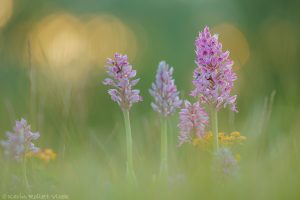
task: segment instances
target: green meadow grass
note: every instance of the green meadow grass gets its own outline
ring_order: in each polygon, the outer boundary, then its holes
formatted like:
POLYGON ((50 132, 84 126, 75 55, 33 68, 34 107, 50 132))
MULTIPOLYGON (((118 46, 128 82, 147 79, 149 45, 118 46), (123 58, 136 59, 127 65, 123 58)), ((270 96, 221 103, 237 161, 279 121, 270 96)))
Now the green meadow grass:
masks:
MULTIPOLYGON (((55 119, 51 123, 43 122, 43 126, 38 127, 42 130, 38 146, 44 148, 53 148, 57 154, 57 158, 47 164, 35 157, 28 160, 28 178, 30 186, 29 190, 24 188, 20 174, 20 166, 13 162, 6 161, 1 152, 0 178, 1 186, 1 194, 11 195, 32 194, 39 195, 48 194, 57 195, 61 198, 76 199, 299 199, 300 175, 299 141, 300 137, 297 133, 299 126, 296 122, 291 124, 289 131, 283 133, 281 129, 274 129, 279 120, 286 121, 281 114, 280 106, 274 104, 277 98, 269 95, 266 99, 253 105, 251 112, 235 125, 241 133, 248 137, 244 144, 233 150, 241 155, 239 171, 237 176, 223 180, 213 174, 211 155, 189 144, 185 144, 178 149, 177 144, 178 128, 177 130, 178 115, 173 117, 168 121, 169 131, 169 183, 161 183, 158 179, 160 147, 160 131, 159 120, 154 113, 138 114, 133 111, 132 117, 134 165, 139 183, 135 186, 130 186, 126 180, 126 170, 125 135, 121 111, 116 110, 114 123, 106 129, 100 127, 92 128, 82 123, 77 123, 72 110, 67 116, 61 116, 55 119)), ((227 121, 230 117, 225 110, 221 115, 220 121, 227 121)), ((56 102, 52 99, 47 99, 46 102, 56 102)), ((32 130, 36 130, 38 125, 34 125, 32 130)), ((71 105, 69 109, 77 109, 71 105)), ((62 109, 58 109, 52 112, 57 112, 62 109)), ((33 118, 38 117, 34 113, 33 118)))

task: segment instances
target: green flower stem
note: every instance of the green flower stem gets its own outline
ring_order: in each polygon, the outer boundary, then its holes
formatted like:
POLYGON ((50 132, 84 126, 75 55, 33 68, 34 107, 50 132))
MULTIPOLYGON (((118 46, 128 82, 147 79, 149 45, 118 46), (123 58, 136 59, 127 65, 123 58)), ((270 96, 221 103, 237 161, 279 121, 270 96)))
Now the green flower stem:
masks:
POLYGON ((27 164, 26 160, 27 162, 26 155, 24 155, 22 166, 23 179, 24 183, 25 186, 28 191, 29 189, 29 185, 27 177, 27 167, 26 164, 27 166, 26 162, 27 164))
POLYGON ((167 176, 168 174, 168 145, 167 128, 167 119, 163 118, 161 120, 161 156, 160 173, 160 177, 162 178, 167 176))
POLYGON ((211 117, 210 115, 211 126, 213 138, 213 148, 215 152, 217 152, 219 148, 218 139, 218 115, 217 110, 213 105, 211 108, 211 117))
POLYGON ((132 141, 131 128, 130 124, 129 111, 127 110, 123 110, 124 119, 125 125, 126 134, 127 156, 127 176, 128 180, 132 183, 136 183, 136 178, 133 166, 133 158, 132 153, 133 155, 132 141))

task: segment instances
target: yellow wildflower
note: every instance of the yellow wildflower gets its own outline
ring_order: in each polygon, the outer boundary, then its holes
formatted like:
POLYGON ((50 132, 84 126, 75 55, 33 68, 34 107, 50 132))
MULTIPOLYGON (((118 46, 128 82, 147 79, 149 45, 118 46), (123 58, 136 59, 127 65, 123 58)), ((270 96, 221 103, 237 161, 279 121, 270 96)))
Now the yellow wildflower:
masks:
POLYGON ((196 146, 200 144, 201 143, 201 139, 198 137, 194 139, 193 140, 192 142, 193 146, 196 146))
POLYGON ((39 151, 36 153, 31 152, 25 156, 29 157, 34 157, 44 161, 47 163, 51 160, 55 160, 57 155, 52 149, 46 148, 48 149, 43 149, 39 151))
MULTIPOLYGON (((219 142, 219 144, 223 146, 227 146, 231 145, 240 144, 247 139, 246 138, 246 137, 241 135, 240 132, 232 132, 229 134, 225 134, 224 132, 220 132, 218 136, 219 142)), ((198 137, 193 140, 193 145, 197 147, 204 148, 204 149, 211 146, 212 144, 212 132, 207 132, 204 136, 200 138, 198 137)))
POLYGON ((235 157, 235 159, 239 162, 241 158, 240 154, 236 154, 235 157))
POLYGON ((235 131, 235 132, 230 133, 231 136, 235 137, 239 137, 240 136, 240 132, 235 131))

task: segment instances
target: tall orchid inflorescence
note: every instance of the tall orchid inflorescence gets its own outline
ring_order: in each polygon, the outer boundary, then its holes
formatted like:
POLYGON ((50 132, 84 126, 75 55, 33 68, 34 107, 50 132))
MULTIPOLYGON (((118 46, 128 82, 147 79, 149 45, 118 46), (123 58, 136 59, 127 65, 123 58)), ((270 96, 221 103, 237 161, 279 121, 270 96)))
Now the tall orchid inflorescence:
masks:
POLYGON ((140 95, 140 91, 136 89, 131 89, 138 83, 139 79, 133 79, 136 75, 136 70, 133 70, 131 65, 129 64, 127 55, 124 55, 117 53, 114 55, 114 59, 108 59, 106 68, 108 75, 112 78, 106 78, 103 82, 104 85, 109 85, 114 87, 116 89, 109 89, 108 91, 113 101, 117 102, 120 107, 124 110, 128 110, 131 108, 132 104, 137 102, 142 101, 142 97, 140 95))
POLYGON ((131 128, 130 122, 129 111, 133 104, 137 102, 142 101, 142 97, 140 95, 140 91, 136 89, 131 89, 138 83, 139 79, 133 79, 136 75, 136 70, 133 70, 131 65, 129 64, 127 55, 122 55, 117 53, 114 55, 114 59, 108 59, 106 69, 107 67, 107 72, 110 77, 105 79, 103 83, 105 85, 109 85, 114 87, 114 89, 109 89, 108 91, 113 101, 117 102, 121 108, 123 112, 125 127, 126 134, 127 156, 127 176, 128 180, 132 183, 136 183, 136 179, 134 170, 133 165, 133 161, 131 128))
POLYGON ((14 126, 13 132, 7 132, 6 135, 8 139, 5 141, 0 141, 0 143, 4 148, 4 152, 7 157, 13 159, 17 161, 22 161, 25 157, 27 153, 29 153, 34 152, 34 153, 39 151, 39 148, 35 147, 35 146, 32 142, 33 140, 37 140, 40 136, 41 135, 37 132, 32 132, 31 129, 30 125, 28 125, 26 120, 24 119, 19 120, 21 121, 16 121, 15 128, 14 126))
POLYGON ((179 97, 179 93, 175 84, 173 77, 172 78, 173 72, 173 67, 169 67, 169 66, 165 61, 161 61, 158 66, 155 83, 152 84, 152 88, 149 91, 151 95, 154 99, 154 102, 151 103, 153 110, 166 117, 172 114, 181 106, 182 102, 179 97))
POLYGON ((192 104, 188 101, 186 100, 184 103, 184 108, 180 111, 179 115, 180 119, 180 122, 178 126, 180 130, 179 141, 179 145, 181 145, 185 142, 191 142, 194 134, 199 137, 203 136, 205 132, 205 126, 207 125, 208 121, 208 116, 204 109, 201 106, 199 102, 192 104))
POLYGON ((197 67, 194 71, 194 77, 193 84, 195 87, 193 91, 191 92, 191 96, 198 97, 201 103, 207 104, 210 109, 210 123, 213 135, 213 144, 215 151, 218 151, 218 112, 222 106, 225 107, 230 104, 231 110, 237 112, 236 103, 236 95, 230 95, 234 82, 237 78, 236 74, 232 71, 233 61, 229 59, 229 51, 223 52, 222 48, 222 44, 218 40, 218 36, 211 34, 208 27, 205 27, 203 32, 200 32, 195 42, 196 50, 196 61, 197 67))
POLYGON ((194 77, 193 84, 195 88, 191 93, 192 96, 200 98, 201 102, 212 105, 218 109, 220 109, 222 105, 225 107, 229 104, 232 110, 237 112, 236 104, 236 100, 237 96, 229 96, 234 82, 237 78, 236 74, 232 71, 233 61, 229 59, 229 51, 222 52, 222 44, 218 40, 218 35, 212 35, 210 32, 208 27, 205 27, 203 32, 199 32, 199 37, 197 38, 195 43, 196 47, 196 63, 198 66, 194 72, 194 77))
POLYGON ((165 61, 161 61, 158 66, 155 82, 152 84, 152 88, 149 91, 154 100, 151 104, 152 108, 162 116, 161 121, 161 160, 160 173, 160 177, 166 179, 168 172, 168 148, 167 125, 167 117, 171 115, 181 106, 182 102, 179 97, 179 93, 175 84, 173 77, 173 67, 169 67, 169 66, 165 61))

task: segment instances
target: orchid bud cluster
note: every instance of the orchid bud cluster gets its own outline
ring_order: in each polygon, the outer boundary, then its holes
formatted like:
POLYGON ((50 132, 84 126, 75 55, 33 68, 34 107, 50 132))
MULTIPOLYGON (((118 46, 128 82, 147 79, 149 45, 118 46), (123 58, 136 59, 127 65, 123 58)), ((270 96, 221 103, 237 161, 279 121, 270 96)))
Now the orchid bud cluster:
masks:
POLYGON ((181 145, 185 142, 192 142, 193 137, 191 133, 195 133, 197 137, 203 137, 205 133, 205 127, 208 123, 208 116, 204 109, 201 107, 199 102, 192 104, 188 101, 186 100, 184 103, 184 108, 182 108, 179 114, 180 120, 180 122, 178 126, 180 130, 179 141, 179 145, 181 145))
POLYGON ((39 151, 39 148, 35 147, 35 146, 32 141, 37 140, 40 136, 41 135, 37 132, 32 132, 31 129, 30 125, 28 125, 26 120, 24 119, 19 120, 21 121, 16 121, 15 128, 14 126, 13 132, 8 132, 6 133, 7 139, 6 141, 0 141, 0 143, 4 148, 4 154, 9 158, 13 159, 17 161, 21 161, 26 155, 28 153, 35 153, 39 151))
POLYGON ((136 70, 133 70, 131 65, 129 64, 127 55, 122 55, 116 52, 113 59, 108 58, 106 67, 108 71, 107 72, 110 78, 106 78, 103 82, 104 85, 109 85, 114 87, 114 89, 109 89, 108 91, 113 101, 117 102, 120 107, 124 110, 129 110, 133 104, 137 102, 142 101, 142 97, 140 95, 140 91, 132 88, 139 82, 139 79, 133 79, 136 75, 136 70))
POLYGON ((237 78, 236 74, 232 71, 233 61, 229 57, 229 51, 223 52, 222 48, 222 44, 218 40, 218 35, 212 35, 210 32, 208 27, 205 27, 204 31, 199 33, 199 37, 197 38, 195 43, 196 47, 196 63, 198 66, 194 71, 194 77, 193 84, 196 88, 190 94, 195 97, 199 97, 201 102, 208 104, 212 104, 218 109, 220 109, 222 105, 226 108, 226 105, 230 105, 233 111, 237 112, 236 103, 236 95, 231 96, 230 93, 232 89, 234 82, 237 78))
POLYGON ((169 66, 165 61, 161 61, 158 66, 155 83, 152 84, 152 88, 149 91, 151 95, 154 99, 154 102, 151 103, 153 110, 166 117, 172 114, 181 106, 182 102, 179 97, 179 93, 175 84, 173 77, 172 78, 173 72, 173 67, 169 67, 169 66))

